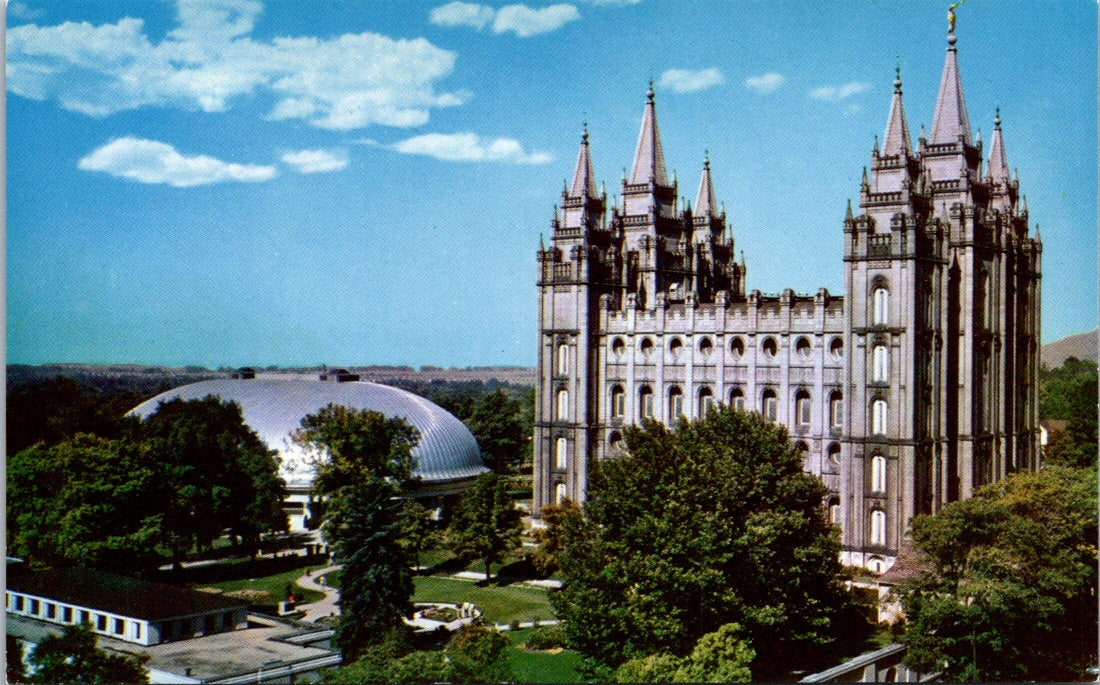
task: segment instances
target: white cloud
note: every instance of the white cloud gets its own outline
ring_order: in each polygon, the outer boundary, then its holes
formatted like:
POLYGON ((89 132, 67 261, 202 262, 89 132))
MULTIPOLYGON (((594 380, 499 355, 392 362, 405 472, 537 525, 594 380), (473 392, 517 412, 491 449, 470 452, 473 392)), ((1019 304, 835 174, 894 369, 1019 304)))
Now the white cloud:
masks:
POLYGON ((519 164, 542 164, 552 161, 552 156, 544 152, 526 152, 518 141, 508 138, 484 139, 473 133, 442 134, 435 133, 416 136, 394 144, 388 147, 400 153, 424 155, 447 161, 495 161, 519 164))
POLYGON ((591 4, 599 6, 625 6, 637 4, 641 1, 639 0, 588 0, 591 4))
POLYGON ((456 1, 432 9, 429 19, 431 23, 443 26, 470 26, 480 31, 491 25, 493 32, 497 34, 511 32, 519 37, 524 38, 557 30, 569 22, 580 18, 580 13, 574 5, 566 4, 557 4, 537 9, 521 4, 506 5, 497 10, 485 5, 456 1))
POLYGON ((671 69, 664 71, 660 78, 659 86, 680 93, 694 92, 725 83, 724 75, 716 68, 693 70, 671 69))
POLYGON ((539 9, 535 9, 522 4, 514 4, 502 7, 497 11, 493 26, 494 33, 513 32, 519 37, 528 37, 557 30, 568 22, 580 19, 580 14, 575 6, 568 4, 556 4, 539 9))
POLYGON ((433 109, 461 104, 469 95, 462 92, 438 92, 436 83, 453 72, 455 53, 436 47, 424 38, 398 39, 368 32, 324 39, 313 37, 282 37, 263 42, 249 37, 263 5, 253 0, 179 0, 176 26, 158 43, 151 42, 141 19, 124 18, 113 24, 65 23, 54 26, 22 25, 8 30, 8 88, 15 94, 38 100, 56 99, 63 108, 99 117, 144 106, 174 106, 214 112, 231 108, 234 99, 260 94, 273 98, 269 119, 302 119, 319 128, 349 130, 377 124, 404 128, 425 123, 433 109))
POLYGON ((349 162, 346 152, 337 150, 332 151, 320 150, 303 150, 285 153, 280 157, 283 162, 295 167, 301 174, 334 171, 338 171, 346 168, 349 162))
POLYGON ((8 16, 13 19, 25 21, 31 21, 40 18, 46 14, 44 10, 32 8, 25 3, 18 0, 12 0, 7 7, 8 16))
POLYGON ((184 156, 171 145, 161 142, 131 137, 125 137, 112 141, 90 153, 78 162, 78 167, 83 170, 104 172, 119 177, 150 184, 162 183, 178 187, 188 187, 227 181, 256 182, 269 180, 277 174, 274 166, 246 165, 226 162, 204 155, 184 156))
POLYGON ((837 86, 821 86, 810 91, 809 95, 811 98, 829 101, 840 101, 868 90, 872 84, 868 82, 858 82, 854 81, 837 86))
POLYGON ((484 5, 462 2, 457 0, 435 8, 431 11, 429 19, 431 23, 443 26, 458 26, 467 25, 479 30, 483 29, 493 21, 495 14, 493 8, 484 5))
POLYGON ((781 74, 774 72, 769 72, 761 75, 749 77, 744 80, 744 86, 759 93, 764 94, 772 93, 785 84, 786 78, 781 74))

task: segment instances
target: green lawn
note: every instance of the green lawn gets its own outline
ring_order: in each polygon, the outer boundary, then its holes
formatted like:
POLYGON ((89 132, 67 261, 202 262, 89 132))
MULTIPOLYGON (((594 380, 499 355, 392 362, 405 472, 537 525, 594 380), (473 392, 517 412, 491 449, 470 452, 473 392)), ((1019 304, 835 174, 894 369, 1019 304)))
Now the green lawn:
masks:
POLYGON ((215 587, 226 592, 245 589, 264 591, 270 594, 273 602, 284 600, 284 592, 286 585, 290 584, 295 597, 299 603, 308 603, 320 600, 324 597, 323 593, 299 587, 293 582, 305 573, 305 567, 272 575, 251 579, 230 580, 203 585, 203 587, 215 587))
POLYGON ((578 683, 583 681, 576 669, 581 660, 580 654, 569 650, 556 654, 544 652, 529 652, 519 647, 526 639, 531 629, 506 632, 513 645, 509 652, 509 659, 519 683, 578 683))
POLYGON ((539 588, 517 585, 480 587, 472 582, 434 576, 415 577, 414 602, 441 602, 460 603, 466 601, 474 603, 481 610, 486 622, 508 624, 514 621, 542 620, 556 618, 553 609, 550 605, 547 592, 539 588))

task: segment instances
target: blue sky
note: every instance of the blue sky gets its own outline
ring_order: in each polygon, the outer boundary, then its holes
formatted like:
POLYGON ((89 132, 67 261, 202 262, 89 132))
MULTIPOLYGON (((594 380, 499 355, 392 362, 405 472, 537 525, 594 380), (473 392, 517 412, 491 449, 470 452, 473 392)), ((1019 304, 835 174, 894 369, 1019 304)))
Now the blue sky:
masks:
MULTIPOLYGON (((613 195, 632 157, 649 78, 654 80, 665 155, 685 198, 693 200, 707 150, 716 187, 747 261, 749 289, 842 292, 842 218, 887 117, 896 63, 901 67, 910 130, 929 124, 946 46, 946 2, 701 2, 606 0, 543 4, 389 1, 259 0, 69 2, 12 0, 7 13, 7 358, 10 363, 68 362, 226 365, 394 364, 455 366, 535 363, 535 251, 574 162, 583 122, 588 121, 595 169, 613 195)), ((958 10, 959 57, 970 120, 988 145, 999 105, 1007 153, 1044 239, 1043 338, 1047 342, 1097 325, 1097 3, 1091 0, 1048 2, 966 0, 958 10)))

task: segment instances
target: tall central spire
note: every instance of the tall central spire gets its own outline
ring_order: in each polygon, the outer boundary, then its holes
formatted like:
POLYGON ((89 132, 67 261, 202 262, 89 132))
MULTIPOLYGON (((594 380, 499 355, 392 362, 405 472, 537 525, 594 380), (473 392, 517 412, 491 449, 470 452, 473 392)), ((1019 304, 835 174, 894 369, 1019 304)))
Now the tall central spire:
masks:
POLYGON ((630 182, 632 184, 654 183, 659 186, 669 186, 655 111, 654 94, 651 81, 647 96, 647 101, 638 141, 630 182))
POLYGON ((900 76, 900 65, 897 69, 894 85, 895 89, 891 109, 884 138, 884 144, 882 152, 883 156, 890 156, 902 154, 908 155, 911 153, 910 138, 902 101, 902 82, 900 76))
POLYGON ((570 195, 574 197, 584 197, 597 198, 598 194, 590 156, 587 124, 585 124, 575 169, 570 195))
POLYGON ((988 165, 988 176, 994 183, 1005 184, 1010 180, 1010 174, 1005 153, 1001 127, 1000 111, 998 107, 996 115, 994 133, 988 165))
POLYGON ((956 37, 953 32, 948 35, 948 46, 932 122, 931 144, 955 143, 961 135, 967 145, 971 145, 970 127, 957 60, 956 37))

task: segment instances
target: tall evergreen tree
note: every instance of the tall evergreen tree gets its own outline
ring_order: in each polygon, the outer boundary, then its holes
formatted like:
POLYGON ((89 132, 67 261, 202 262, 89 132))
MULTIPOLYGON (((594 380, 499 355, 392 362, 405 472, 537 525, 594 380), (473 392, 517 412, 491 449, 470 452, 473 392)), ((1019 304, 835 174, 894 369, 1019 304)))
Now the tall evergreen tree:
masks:
POLYGON ((508 479, 495 473, 487 473, 479 477, 472 488, 464 493, 456 509, 451 525, 458 552, 466 554, 471 554, 483 560, 487 581, 491 576, 491 565, 502 560, 506 554, 519 546, 522 528, 521 517, 508 493, 508 479))
POLYGON ((366 651, 402 625, 402 618, 411 612, 412 581, 408 553, 401 539, 401 486, 411 479, 416 462, 411 452, 418 438, 417 430, 401 418, 389 418, 375 411, 329 405, 302 419, 302 428, 293 435, 296 442, 311 451, 317 460, 318 475, 313 484, 315 494, 326 498, 326 510, 322 533, 334 551, 336 562, 342 565, 339 605, 341 612, 335 638, 346 665, 354 662, 366 651))

